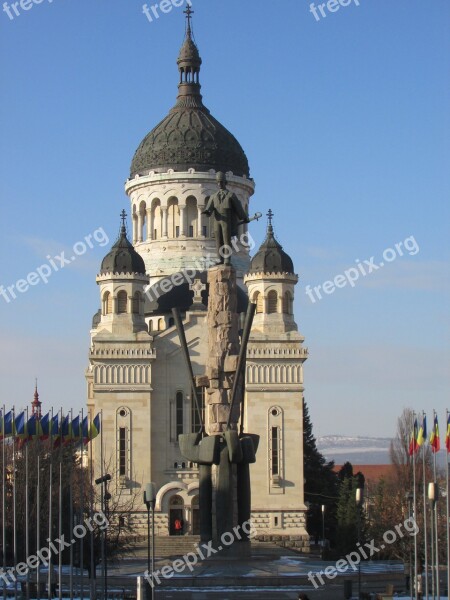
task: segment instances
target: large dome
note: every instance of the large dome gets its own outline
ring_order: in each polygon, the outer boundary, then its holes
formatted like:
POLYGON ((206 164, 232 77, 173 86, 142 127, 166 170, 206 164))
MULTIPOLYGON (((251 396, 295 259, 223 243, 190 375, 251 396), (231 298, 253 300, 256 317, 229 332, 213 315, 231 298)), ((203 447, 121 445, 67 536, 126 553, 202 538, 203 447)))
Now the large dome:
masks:
POLYGON ((146 174, 150 171, 165 172, 169 169, 176 171, 186 171, 190 168, 204 172, 212 169, 216 171, 231 172, 237 176, 250 176, 248 160, 243 149, 235 137, 218 121, 214 118, 203 104, 200 89, 199 76, 201 61, 198 49, 192 37, 189 20, 186 35, 178 60, 178 66, 180 74, 179 94, 176 104, 165 119, 156 126, 142 141, 136 152, 131 165, 131 177, 146 174))

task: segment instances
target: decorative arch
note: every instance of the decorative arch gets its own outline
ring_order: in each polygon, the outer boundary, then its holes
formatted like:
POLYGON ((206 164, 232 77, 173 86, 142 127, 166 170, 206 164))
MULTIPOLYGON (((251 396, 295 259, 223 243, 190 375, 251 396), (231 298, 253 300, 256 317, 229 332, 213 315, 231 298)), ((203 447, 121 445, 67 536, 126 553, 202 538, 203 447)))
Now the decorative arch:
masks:
POLYGON ((268 300, 268 314, 273 314, 278 312, 278 294, 275 290, 271 290, 268 294, 267 298, 268 300))
POLYGON ((117 307, 118 314, 122 314, 127 313, 127 303, 128 299, 127 292, 123 290, 119 292, 118 291, 117 299, 117 303, 118 309, 117 307))
POLYGON ((113 306, 112 295, 108 290, 103 296, 103 302, 102 300, 103 306, 103 310, 102 308, 103 315, 107 315, 112 314, 113 310, 113 306))
POLYGON ((262 294, 259 290, 254 294, 252 302, 257 305, 256 306, 256 314, 262 314, 264 311, 264 299, 262 294))
POLYGON ((140 308, 142 297, 140 293, 141 292, 136 292, 133 297, 132 306, 132 313, 135 314, 140 314, 140 308))

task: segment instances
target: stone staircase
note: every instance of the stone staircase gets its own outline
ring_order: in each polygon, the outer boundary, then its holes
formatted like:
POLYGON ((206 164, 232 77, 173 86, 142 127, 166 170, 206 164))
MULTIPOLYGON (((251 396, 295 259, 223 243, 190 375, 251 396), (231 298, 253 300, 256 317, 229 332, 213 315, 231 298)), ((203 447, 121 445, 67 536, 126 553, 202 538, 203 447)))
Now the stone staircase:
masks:
MULTIPOLYGON (((161 536, 155 537, 155 557, 159 559, 183 556, 189 552, 195 552, 195 545, 201 541, 199 536, 184 535, 182 536, 161 536)), ((147 540, 146 536, 140 536, 136 541, 133 551, 136 558, 143 558, 147 556, 147 540)))

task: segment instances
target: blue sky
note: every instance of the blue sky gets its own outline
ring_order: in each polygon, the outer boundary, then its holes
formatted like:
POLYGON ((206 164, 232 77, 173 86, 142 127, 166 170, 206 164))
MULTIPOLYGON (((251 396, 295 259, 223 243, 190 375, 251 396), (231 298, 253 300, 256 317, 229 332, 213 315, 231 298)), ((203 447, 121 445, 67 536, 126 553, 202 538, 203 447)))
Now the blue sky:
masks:
MULTIPOLYGON (((449 403, 449 299, 449 206, 450 6, 447 0, 361 0, 317 21, 309 11, 310 0, 227 0, 194 0, 196 37, 204 62, 201 76, 205 105, 238 137, 248 156, 257 187, 251 210, 274 210, 276 234, 293 259, 300 277, 295 304, 297 321, 311 353, 305 367, 306 394, 316 434, 391 436, 403 407, 439 411, 442 420, 449 403), (383 268, 313 303, 305 293, 305 285, 318 286, 371 257, 380 263, 382 252, 413 235, 420 251, 397 258, 383 268)), ((129 206, 123 188, 134 152, 144 135, 165 116, 175 101, 177 80, 176 59, 185 28, 180 7, 150 23, 142 12, 142 0, 117 0, 107 3, 97 0, 45 0, 11 20, 0 11, 1 143, 0 181, 3 203, 0 284, 8 287, 54 257, 102 227, 112 243, 118 232, 120 210, 129 206)), ((0 402, 24 407, 32 398, 35 375, 45 406, 82 408, 86 397, 84 380, 91 318, 100 305, 95 277, 106 248, 97 244, 77 260, 9 303, 0 297, 2 343, 0 351, 0 402)), ((265 234, 261 222, 251 230, 258 243, 265 234)))

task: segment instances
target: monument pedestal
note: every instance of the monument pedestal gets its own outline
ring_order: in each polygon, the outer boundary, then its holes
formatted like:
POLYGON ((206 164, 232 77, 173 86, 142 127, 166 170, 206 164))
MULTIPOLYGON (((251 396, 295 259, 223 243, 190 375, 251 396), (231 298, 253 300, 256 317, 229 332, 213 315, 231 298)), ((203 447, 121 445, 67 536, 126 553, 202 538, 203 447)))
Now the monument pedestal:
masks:
POLYGON ((212 540, 215 548, 222 547, 221 554, 225 551, 230 555, 243 554, 248 557, 249 547, 248 536, 245 532, 250 530, 250 485, 249 464, 254 462, 259 439, 256 435, 238 434, 238 425, 245 386, 243 373, 238 373, 239 351, 245 354, 246 348, 240 349, 236 272, 232 266, 220 265, 208 270, 209 291, 207 323, 209 333, 206 377, 208 384, 206 396, 205 437, 200 434, 179 435, 180 450, 185 458, 199 465, 199 488, 200 534, 203 543, 212 540), (235 402, 232 408, 232 387, 236 388, 235 402), (241 381, 234 382, 237 376, 241 381))

